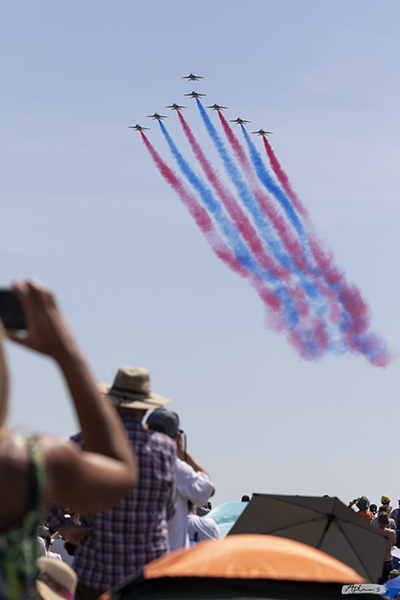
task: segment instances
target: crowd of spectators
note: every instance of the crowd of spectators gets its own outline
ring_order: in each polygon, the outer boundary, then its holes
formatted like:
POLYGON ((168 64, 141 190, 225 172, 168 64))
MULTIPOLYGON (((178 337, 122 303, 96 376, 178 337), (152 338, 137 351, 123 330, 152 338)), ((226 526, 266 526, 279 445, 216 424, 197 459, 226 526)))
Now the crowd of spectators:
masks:
POLYGON ((354 509, 357 508, 356 513, 370 525, 382 531, 383 535, 387 538, 387 543, 381 580, 381 584, 387 581, 389 575, 393 568, 392 548, 396 545, 400 547, 400 499, 397 501, 399 506, 395 509, 391 508, 389 495, 382 495, 379 508, 374 504, 370 504, 369 500, 365 495, 351 501, 348 506, 354 509))

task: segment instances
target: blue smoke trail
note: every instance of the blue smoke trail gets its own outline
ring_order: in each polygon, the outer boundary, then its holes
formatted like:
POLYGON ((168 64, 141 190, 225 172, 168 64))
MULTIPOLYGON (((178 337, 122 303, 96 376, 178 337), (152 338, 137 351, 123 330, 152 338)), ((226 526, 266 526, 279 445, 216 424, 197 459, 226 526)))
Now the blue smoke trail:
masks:
MULTIPOLYGON (((281 241, 276 239, 273 228, 268 220, 260 209, 253 195, 227 151, 218 133, 201 103, 198 99, 196 99, 199 110, 207 130, 214 144, 224 163, 227 172, 237 189, 240 197, 243 203, 248 209, 252 215, 256 224, 264 239, 270 247, 275 257, 280 263, 298 276, 301 285, 309 298, 314 300, 318 299, 325 304, 316 286, 305 278, 301 272, 296 268, 290 257, 286 252, 281 241)), ((297 214, 293 214, 297 219, 297 214)))
POLYGON ((245 128, 241 125, 242 130, 246 141, 248 145, 252 162, 258 177, 266 189, 273 195, 283 208, 289 220, 290 220, 303 242, 307 240, 307 237, 302 224, 293 206, 288 198, 281 188, 277 185, 267 170, 260 154, 257 150, 248 133, 245 128))
POLYGON ((299 315, 294 303, 293 299, 278 279, 261 267, 253 257, 244 242, 243 242, 239 233, 226 214, 220 202, 216 200, 211 190, 192 169, 179 151, 172 139, 163 123, 159 120, 159 125, 171 151, 182 173, 198 192, 209 211, 215 218, 221 230, 227 239, 238 261, 247 269, 260 277, 265 281, 272 284, 276 292, 283 303, 285 315, 289 327, 295 327, 299 320, 299 315))

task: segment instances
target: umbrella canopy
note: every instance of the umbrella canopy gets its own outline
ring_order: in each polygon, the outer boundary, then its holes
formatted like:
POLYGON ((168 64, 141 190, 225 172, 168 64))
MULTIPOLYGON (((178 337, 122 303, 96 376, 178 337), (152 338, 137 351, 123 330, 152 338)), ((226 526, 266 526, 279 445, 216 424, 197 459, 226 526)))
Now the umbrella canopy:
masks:
POLYGON ((202 517, 203 519, 212 518, 216 522, 219 532, 220 539, 226 536, 248 504, 247 502, 227 502, 218 506, 202 517))
POLYGON ((340 598, 341 584, 360 583, 364 581, 354 570, 322 552, 301 543, 271 536, 244 535, 228 537, 222 540, 202 542, 188 549, 181 549, 148 564, 140 571, 102 597, 104 599, 122 599, 127 600, 185 598, 295 598, 299 597, 316 598, 340 598))
POLYGON ((299 541, 321 550, 343 562, 352 568, 368 581, 377 582, 381 575, 387 540, 380 531, 372 527, 339 500, 330 496, 318 497, 290 496, 262 494, 254 494, 250 502, 231 530, 228 535, 245 534, 267 534, 299 541))

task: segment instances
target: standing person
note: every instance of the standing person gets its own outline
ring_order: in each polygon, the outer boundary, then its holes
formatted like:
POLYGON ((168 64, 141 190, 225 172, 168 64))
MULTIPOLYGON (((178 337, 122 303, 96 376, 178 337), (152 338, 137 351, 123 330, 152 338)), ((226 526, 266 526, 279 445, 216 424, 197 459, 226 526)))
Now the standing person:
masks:
POLYGON ((35 561, 38 551, 37 528, 43 521, 43 512, 52 499, 73 507, 79 511, 95 511, 109 507, 125 495, 137 480, 137 466, 115 409, 99 393, 83 357, 56 305, 52 293, 37 283, 15 284, 14 289, 23 307, 27 324, 25 337, 21 338, 9 332, 8 337, 26 347, 53 358, 60 368, 69 389, 86 441, 86 451, 82 452, 75 444, 54 436, 40 435, 26 439, 6 427, 8 400, 8 375, 2 347, 3 329, 0 322, 0 569, 0 600, 27 600, 37 597, 35 583, 35 561))
POLYGON ((190 544, 191 544, 210 539, 219 539, 219 529, 214 519, 205 516, 203 517, 196 514, 196 505, 188 501, 188 509, 189 513, 187 518, 188 520, 188 533, 190 544))
POLYGON ((160 408, 151 413, 146 423, 149 429, 161 432, 172 438, 176 442, 177 454, 176 466, 178 495, 175 515, 169 519, 168 523, 170 550, 172 551, 182 547, 190 547, 187 526, 188 500, 195 504, 203 505, 215 492, 214 485, 205 469, 186 451, 184 443, 183 432, 179 430, 179 415, 165 408, 160 408))
MULTIPOLYGON (((168 398, 151 392, 148 369, 123 366, 118 371, 112 385, 100 383, 100 389, 117 408, 122 422, 138 461, 140 476, 136 487, 131 489, 126 497, 112 508, 93 515, 81 514, 82 526, 75 525, 71 520, 65 519, 61 508, 55 505, 47 515, 51 528, 58 529, 64 538, 78 546, 75 551, 73 567, 78 576, 76 600, 93 600, 140 568, 169 551, 167 520, 174 515, 176 502, 176 448, 174 442, 164 435, 144 429, 142 420, 148 409, 162 406, 170 402, 168 398)), ((72 438, 79 446, 83 447, 83 436, 79 434, 72 438)))
POLYGON ((362 518, 369 524, 370 524, 373 519, 373 514, 369 511, 370 504, 369 500, 366 496, 362 496, 356 500, 354 500, 349 503, 349 507, 352 507, 354 504, 358 509, 357 514, 362 518))
POLYGON ((382 575, 379 583, 384 584, 387 580, 390 572, 393 568, 393 562, 391 550, 396 542, 396 535, 394 530, 389 527, 389 519, 386 513, 381 512, 378 517, 378 528, 382 531, 384 535, 387 539, 387 543, 384 560, 382 575))
POLYGON ((395 509, 391 511, 390 516, 395 522, 396 524, 396 530, 398 531, 400 528, 400 498, 398 501, 398 508, 395 509))

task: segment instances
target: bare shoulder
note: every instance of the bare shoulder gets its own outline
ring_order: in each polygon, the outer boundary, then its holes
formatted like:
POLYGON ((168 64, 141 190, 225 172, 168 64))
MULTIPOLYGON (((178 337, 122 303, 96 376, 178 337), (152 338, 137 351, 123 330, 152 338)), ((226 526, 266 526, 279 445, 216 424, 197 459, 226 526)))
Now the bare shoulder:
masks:
POLYGON ((26 511, 28 506, 29 492, 29 476, 30 458, 25 439, 21 436, 17 435, 13 432, 9 432, 0 438, 0 485, 2 492, 0 496, 0 531, 1 531, 12 525, 22 518, 26 511))

